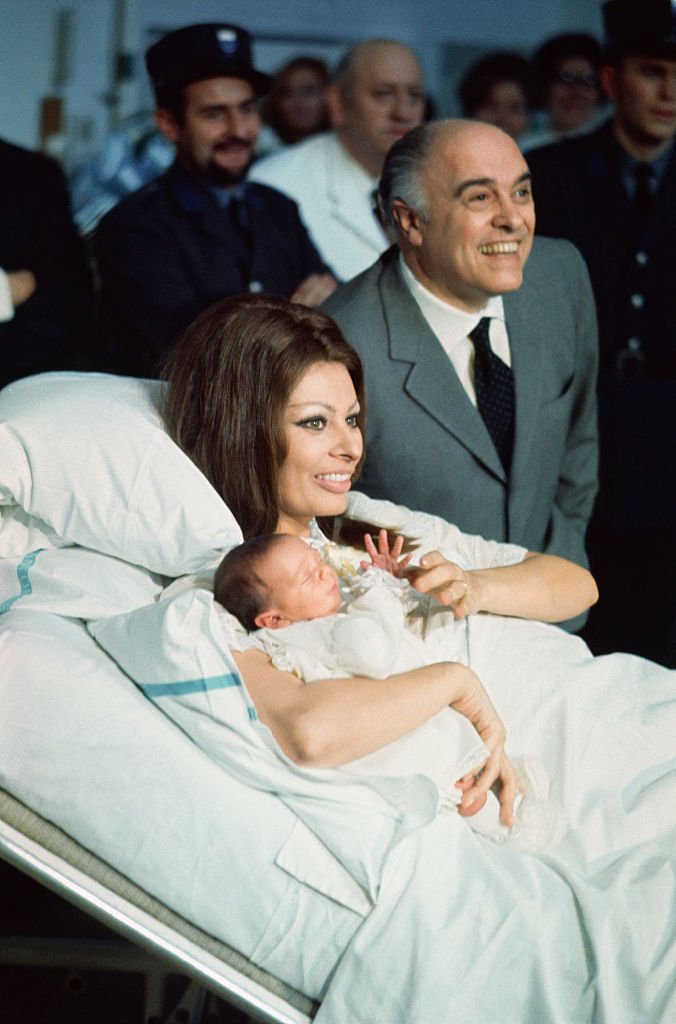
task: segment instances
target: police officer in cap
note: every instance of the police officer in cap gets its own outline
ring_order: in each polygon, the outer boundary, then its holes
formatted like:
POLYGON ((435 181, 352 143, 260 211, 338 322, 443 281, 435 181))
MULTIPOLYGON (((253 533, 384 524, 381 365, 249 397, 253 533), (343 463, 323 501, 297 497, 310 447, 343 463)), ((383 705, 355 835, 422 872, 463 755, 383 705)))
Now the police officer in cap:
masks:
POLYGON ((300 219, 296 204, 274 189, 245 181, 260 127, 257 100, 268 89, 270 78, 253 67, 249 34, 234 24, 197 24, 169 33, 146 51, 146 65, 157 97, 156 123, 176 148, 176 161, 161 177, 121 201, 100 223, 95 240, 101 279, 104 326, 117 352, 115 370, 155 376, 167 352, 187 324, 206 307, 225 296, 249 291, 278 294, 309 305, 317 305, 336 287, 300 219))
POLYGON ((590 556, 602 597, 590 617, 587 638, 597 653, 621 648, 676 665, 676 602, 673 578, 676 567, 676 234, 676 6, 668 0, 611 0, 603 5, 606 45, 600 83, 614 106, 610 119, 594 132, 528 153, 540 233, 571 239, 587 259, 598 309, 601 347, 600 404, 601 488, 590 539, 590 556))

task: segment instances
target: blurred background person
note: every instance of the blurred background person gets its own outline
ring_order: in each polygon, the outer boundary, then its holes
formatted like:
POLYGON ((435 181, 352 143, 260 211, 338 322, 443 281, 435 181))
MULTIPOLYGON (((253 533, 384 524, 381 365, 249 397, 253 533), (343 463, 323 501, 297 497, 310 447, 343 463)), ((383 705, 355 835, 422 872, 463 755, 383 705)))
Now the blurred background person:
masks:
POLYGON ((486 55, 471 65, 460 82, 458 94, 463 117, 481 120, 500 128, 517 141, 526 132, 530 124, 532 113, 532 76, 531 67, 527 59, 515 52, 498 51, 486 55))
POLYGON ((600 81, 613 106, 611 117, 597 129, 529 152, 539 233, 572 241, 586 258, 595 295, 600 331, 599 407, 601 487, 590 531, 590 559, 602 595, 584 637, 596 655, 623 649, 676 667, 676 603, 672 575, 676 560, 676 262, 674 246, 676 231, 676 7, 668 0, 611 0, 603 5, 606 43, 600 81))
POLYGON ((295 144, 314 134, 328 130, 329 126, 328 110, 326 104, 325 91, 329 81, 329 72, 323 60, 308 56, 299 56, 289 61, 274 75, 268 95, 262 100, 260 111, 263 124, 257 147, 257 154, 266 155, 284 145, 295 144))
POLYGON ((370 39, 352 46, 340 61, 326 93, 332 130, 311 137, 296 145, 285 147, 252 166, 249 178, 286 194, 298 204, 301 216, 324 261, 338 280, 347 280, 369 267, 391 243, 375 212, 377 186, 385 156, 391 145, 424 120, 426 103, 422 69, 417 57, 408 46, 391 39, 370 39))
POLYGON ((123 199, 103 217, 94 236, 100 277, 102 332, 111 352, 111 368, 125 373, 156 375, 169 349, 187 325, 208 306, 226 296, 246 292, 267 292, 310 305, 317 305, 336 287, 301 221, 296 204, 279 191, 246 181, 260 129, 258 102, 269 86, 269 76, 254 68, 250 34, 235 24, 209 23, 186 26, 168 33, 146 51, 146 65, 157 99, 156 123, 175 150, 175 162, 161 176, 123 199))
POLYGON ((56 161, 46 156, 0 140, 0 350, 0 387, 18 378, 49 370, 92 369, 92 362, 92 294, 84 248, 73 225, 65 177, 56 161))
POLYGON ((142 112, 128 118, 123 127, 109 135, 98 152, 74 168, 69 177, 69 186, 74 219, 80 234, 86 238, 92 236, 101 218, 123 198, 157 177, 171 166, 175 157, 174 148, 155 126, 151 112, 142 112))
POLYGON ((547 40, 535 52, 532 62, 537 105, 539 113, 532 131, 520 140, 521 148, 525 150, 591 129, 596 123, 603 108, 603 97, 599 80, 602 51, 600 43, 592 35, 576 33, 558 35, 547 40))

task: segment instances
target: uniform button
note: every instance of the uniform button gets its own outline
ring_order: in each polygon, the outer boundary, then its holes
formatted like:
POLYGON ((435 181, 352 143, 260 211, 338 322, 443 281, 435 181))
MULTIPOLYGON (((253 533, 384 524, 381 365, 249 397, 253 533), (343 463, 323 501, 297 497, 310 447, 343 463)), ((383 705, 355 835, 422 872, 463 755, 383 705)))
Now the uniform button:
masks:
POLYGON ((263 286, 261 282, 256 280, 252 280, 249 285, 249 292, 257 294, 263 292, 263 286))
POLYGON ((648 261, 648 254, 643 251, 638 251, 635 255, 635 262, 641 266, 645 266, 648 261))
POLYGON ((627 342, 627 347, 629 351, 633 353, 638 352, 641 348, 641 342, 639 338, 635 337, 630 337, 627 342))
POLYGON ((633 293, 630 300, 632 306, 636 309, 640 309, 643 307, 645 300, 643 295, 638 293, 633 293))

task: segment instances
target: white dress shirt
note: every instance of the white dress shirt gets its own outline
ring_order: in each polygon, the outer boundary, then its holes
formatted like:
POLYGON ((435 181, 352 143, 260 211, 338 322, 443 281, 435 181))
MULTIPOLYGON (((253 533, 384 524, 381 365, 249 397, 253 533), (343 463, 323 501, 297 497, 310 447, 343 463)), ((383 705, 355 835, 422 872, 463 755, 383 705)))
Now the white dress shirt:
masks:
POLYGON ((491 317, 489 336, 492 349, 507 365, 511 367, 511 356, 502 297, 491 297, 481 310, 469 313, 455 307, 435 296, 416 278, 400 254, 399 263, 403 279, 420 309, 424 318, 446 352, 472 404, 477 404, 473 378, 474 356, 474 347, 468 335, 483 317, 491 317))

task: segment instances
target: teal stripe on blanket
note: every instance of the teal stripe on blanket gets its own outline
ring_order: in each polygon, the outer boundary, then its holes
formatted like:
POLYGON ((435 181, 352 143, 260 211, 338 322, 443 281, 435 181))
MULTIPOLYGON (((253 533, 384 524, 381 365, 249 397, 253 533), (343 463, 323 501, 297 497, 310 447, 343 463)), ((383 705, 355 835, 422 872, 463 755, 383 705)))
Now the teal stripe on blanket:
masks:
POLYGON ((32 592, 32 586, 29 573, 37 557, 44 549, 40 548, 28 553, 23 557, 16 570, 19 584, 19 592, 6 600, 0 604, 0 614, 7 612, 12 605, 18 600, 31 594, 32 592))
POLYGON ((145 695, 152 699, 164 696, 181 696, 207 692, 207 691, 240 686, 241 684, 239 677, 233 673, 191 680, 180 681, 173 683, 139 684, 140 688, 145 695))

